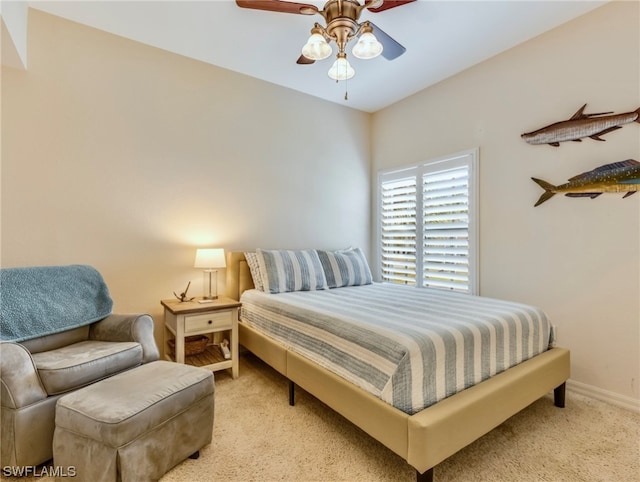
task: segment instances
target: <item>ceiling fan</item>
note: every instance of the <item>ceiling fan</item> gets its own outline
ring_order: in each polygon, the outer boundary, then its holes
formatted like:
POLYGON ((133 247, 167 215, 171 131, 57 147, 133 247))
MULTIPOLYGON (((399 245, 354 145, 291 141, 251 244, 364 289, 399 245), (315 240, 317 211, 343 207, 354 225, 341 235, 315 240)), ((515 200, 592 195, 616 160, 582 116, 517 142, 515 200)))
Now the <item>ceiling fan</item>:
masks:
POLYGON ((354 56, 363 59, 369 59, 381 55, 388 60, 394 60, 407 50, 378 27, 369 21, 357 22, 364 8, 376 13, 416 1, 417 0, 363 0, 363 4, 356 0, 328 0, 321 11, 315 5, 279 0, 235 0, 238 6, 244 8, 305 15, 320 15, 325 19, 326 27, 316 22, 311 31, 311 35, 302 49, 302 54, 296 63, 304 65, 329 57, 333 52, 329 42, 334 41, 338 47, 337 58, 328 73, 329 77, 337 81, 346 80, 354 76, 355 72, 347 60, 346 47, 349 41, 357 37, 359 38, 352 51, 354 56))

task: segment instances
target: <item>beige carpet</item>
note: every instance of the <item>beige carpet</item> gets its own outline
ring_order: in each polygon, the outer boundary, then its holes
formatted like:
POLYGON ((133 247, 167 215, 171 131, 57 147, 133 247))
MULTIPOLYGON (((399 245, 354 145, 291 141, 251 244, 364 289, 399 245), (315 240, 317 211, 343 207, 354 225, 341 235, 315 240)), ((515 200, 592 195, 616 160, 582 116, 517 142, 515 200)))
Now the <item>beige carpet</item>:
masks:
MULTIPOLYGON (((295 408, 288 405, 288 384, 284 378, 249 353, 241 357, 239 378, 234 380, 225 372, 216 372, 216 394, 214 442, 201 451, 200 459, 185 461, 163 477, 161 482, 235 481, 242 482, 301 481, 414 481, 416 473, 406 462, 302 390, 297 388, 295 408)), ((539 482, 600 481, 623 482, 640 481, 640 415, 594 400, 568 392, 566 409, 555 408, 551 397, 541 399, 491 432, 437 466, 434 473, 436 482, 506 481, 539 482)), ((21 482, 53 480, 44 476, 37 479, 21 478, 21 482)))
MULTIPOLYGON (((216 372, 216 414, 213 444, 202 451, 199 460, 187 460, 165 476, 162 482, 216 481, 414 481, 416 473, 405 461, 299 388, 296 393, 296 407, 288 406, 288 381, 251 355, 241 357, 240 378, 233 380, 224 372, 216 372)), ((568 392, 566 409, 557 409, 550 398, 541 399, 482 438, 437 466, 434 472, 435 482, 506 481, 556 482, 575 481, 640 481, 640 415, 600 402, 568 392)))

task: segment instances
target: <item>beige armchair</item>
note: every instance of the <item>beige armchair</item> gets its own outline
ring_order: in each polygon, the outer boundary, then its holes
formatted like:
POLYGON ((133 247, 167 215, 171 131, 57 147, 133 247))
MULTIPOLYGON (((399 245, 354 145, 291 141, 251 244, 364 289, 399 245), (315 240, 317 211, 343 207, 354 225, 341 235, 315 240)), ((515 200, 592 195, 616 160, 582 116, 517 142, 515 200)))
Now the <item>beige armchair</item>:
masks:
POLYGON ((108 291, 100 274, 89 266, 76 266, 0 269, 0 406, 1 431, 0 438, 0 462, 2 466, 31 466, 38 465, 52 458, 52 443, 55 424, 55 408, 57 400, 65 394, 118 373, 158 359, 159 353, 153 336, 154 322, 147 314, 119 315, 110 313, 112 304, 108 291))

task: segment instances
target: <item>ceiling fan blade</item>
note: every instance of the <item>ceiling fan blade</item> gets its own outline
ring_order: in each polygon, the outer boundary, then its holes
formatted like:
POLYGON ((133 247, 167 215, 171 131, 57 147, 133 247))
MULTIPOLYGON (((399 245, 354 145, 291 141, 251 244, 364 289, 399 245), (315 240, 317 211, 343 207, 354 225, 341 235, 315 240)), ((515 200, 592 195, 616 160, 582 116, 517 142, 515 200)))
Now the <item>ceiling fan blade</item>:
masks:
POLYGON ((316 61, 308 58, 303 55, 301 55, 296 62, 297 64, 302 65, 307 65, 312 64, 316 61))
POLYGON ((236 0, 236 4, 240 7, 244 8, 261 10, 286 13, 310 15, 318 13, 319 11, 317 7, 313 5, 279 0, 236 0))
POLYGON ((369 22, 373 28, 373 32, 378 41, 383 45, 383 50, 381 55, 388 60, 392 60, 400 56, 406 52, 406 48, 400 44, 377 26, 371 22, 369 22))
POLYGON ((370 8, 369 11, 376 13, 396 7, 404 5, 415 1, 417 0, 385 0, 381 6, 374 8, 370 8))

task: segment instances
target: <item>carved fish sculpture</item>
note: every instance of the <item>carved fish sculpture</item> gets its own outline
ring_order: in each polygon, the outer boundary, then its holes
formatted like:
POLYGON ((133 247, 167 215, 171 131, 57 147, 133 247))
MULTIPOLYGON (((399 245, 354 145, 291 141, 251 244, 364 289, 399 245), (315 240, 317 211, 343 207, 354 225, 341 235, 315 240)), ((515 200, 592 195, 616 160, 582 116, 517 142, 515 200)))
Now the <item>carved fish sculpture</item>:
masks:
POLYGON ((584 110, 587 104, 585 104, 568 120, 555 123, 534 131, 520 135, 528 144, 547 144, 558 147, 560 142, 568 141, 581 142, 582 138, 588 137, 595 140, 604 141, 601 136, 621 128, 624 125, 635 121, 640 123, 640 107, 635 111, 626 113, 610 115, 613 112, 585 114, 584 110))
POLYGON ((626 192, 624 199, 640 190, 640 162, 632 159, 608 164, 570 178, 567 183, 557 186, 536 178, 531 178, 545 190, 535 205, 538 206, 558 193, 563 193, 569 197, 584 197, 595 198, 605 192, 614 193, 626 192))

